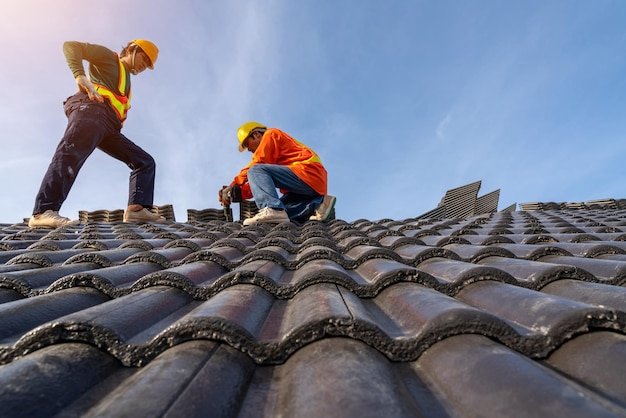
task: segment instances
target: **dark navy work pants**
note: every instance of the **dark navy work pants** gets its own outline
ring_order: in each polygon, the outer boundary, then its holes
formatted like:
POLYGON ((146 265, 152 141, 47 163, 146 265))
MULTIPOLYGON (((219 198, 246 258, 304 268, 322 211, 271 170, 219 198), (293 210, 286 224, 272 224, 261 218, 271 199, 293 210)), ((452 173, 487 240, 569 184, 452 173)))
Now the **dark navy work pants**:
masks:
MULTIPOLYGON (((96 148, 123 162, 132 170, 130 175, 128 204, 139 204, 145 207, 151 207, 153 203, 154 186, 156 166, 154 159, 146 152, 127 138, 120 131, 123 126, 108 103, 100 103, 90 100, 85 93, 79 92, 64 101, 64 108, 68 123, 64 136, 59 143, 37 194, 33 214, 42 213, 47 210, 58 211, 65 200, 81 168, 86 160, 96 148)), ((97 193, 97 184, 94 184, 94 193, 97 193)))

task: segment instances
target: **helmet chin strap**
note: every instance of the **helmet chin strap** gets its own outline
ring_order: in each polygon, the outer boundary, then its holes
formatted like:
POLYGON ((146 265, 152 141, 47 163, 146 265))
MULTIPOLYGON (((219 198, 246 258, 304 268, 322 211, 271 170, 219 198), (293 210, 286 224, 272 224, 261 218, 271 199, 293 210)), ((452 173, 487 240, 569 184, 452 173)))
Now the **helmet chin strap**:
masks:
POLYGON ((136 69, 135 70, 135 65, 136 47, 133 51, 131 63, 131 67, 129 70, 129 72, 133 75, 137 75, 138 73, 136 69))

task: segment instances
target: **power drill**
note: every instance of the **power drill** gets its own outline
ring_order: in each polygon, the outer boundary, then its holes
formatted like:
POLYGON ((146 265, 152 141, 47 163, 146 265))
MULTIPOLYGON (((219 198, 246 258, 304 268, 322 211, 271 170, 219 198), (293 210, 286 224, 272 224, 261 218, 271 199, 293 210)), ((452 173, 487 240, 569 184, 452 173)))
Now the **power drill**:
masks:
POLYGON ((241 202, 242 200, 241 190, 240 186, 234 185, 228 190, 226 187, 222 189, 222 201, 224 202, 229 201, 229 204, 224 204, 224 214, 227 222, 233 222, 232 216, 232 212, 230 207, 230 203, 236 203, 241 202))

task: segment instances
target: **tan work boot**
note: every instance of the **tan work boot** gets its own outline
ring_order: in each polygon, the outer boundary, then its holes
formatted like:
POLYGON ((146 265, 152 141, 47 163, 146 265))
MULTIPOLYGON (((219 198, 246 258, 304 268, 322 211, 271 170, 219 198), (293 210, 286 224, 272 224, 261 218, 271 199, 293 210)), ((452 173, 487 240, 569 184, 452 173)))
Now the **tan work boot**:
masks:
POLYGON ((309 220, 315 220, 325 222, 329 221, 329 219, 335 206, 336 201, 336 197, 329 195, 325 195, 323 201, 317 209, 314 215, 310 216, 309 220))
POLYGON ((80 220, 70 220, 69 218, 65 217, 59 215, 58 211, 46 210, 45 212, 31 216, 28 223, 29 227, 41 227, 56 228, 62 226, 75 226, 80 224, 80 220))
POLYGON ((284 210, 266 207, 260 210, 254 217, 243 220, 243 225, 245 226, 254 224, 258 222, 269 222, 274 223, 289 222, 290 220, 287 214, 284 210))
POLYGON ((124 212, 123 222, 153 222, 162 223, 166 222, 165 217, 151 212, 146 208, 143 208, 137 211, 133 211, 128 209, 124 212))

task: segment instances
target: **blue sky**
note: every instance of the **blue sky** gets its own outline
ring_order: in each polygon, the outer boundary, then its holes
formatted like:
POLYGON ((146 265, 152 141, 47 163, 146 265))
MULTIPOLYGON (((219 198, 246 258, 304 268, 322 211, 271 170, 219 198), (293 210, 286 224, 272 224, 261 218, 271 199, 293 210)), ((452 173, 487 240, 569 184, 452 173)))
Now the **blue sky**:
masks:
MULTIPOLYGON (((5 197, 0 208, 0 223, 18 222, 30 216, 38 187, 66 125, 61 102, 77 89, 61 50, 65 39, 97 43, 118 51, 131 39, 144 38, 154 41, 161 50, 155 69, 133 77, 133 105, 122 133, 149 152, 157 162, 155 205, 173 204, 178 221, 187 221, 186 209, 218 208, 217 193, 250 160, 250 154, 237 152, 236 127, 252 119, 284 130, 317 151, 329 172, 329 193, 337 196, 337 217, 347 220, 409 219, 435 208, 447 190, 481 180, 480 196, 500 188, 500 209, 515 203, 543 201, 578 202, 603 198, 626 198, 623 185, 626 125, 626 2, 620 0, 564 1, 462 0, 413 1, 331 0, 179 0, 109 0, 90 6, 89 2, 70 0, 0 0, 0 50, 4 64, 0 68, 2 146, 0 169, 5 197)), ((126 207, 129 169, 123 164, 97 151, 88 159, 60 213, 75 219, 79 210, 118 209, 126 207)))

